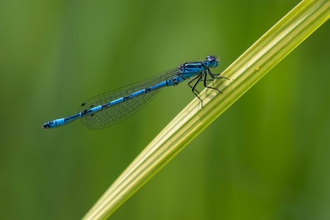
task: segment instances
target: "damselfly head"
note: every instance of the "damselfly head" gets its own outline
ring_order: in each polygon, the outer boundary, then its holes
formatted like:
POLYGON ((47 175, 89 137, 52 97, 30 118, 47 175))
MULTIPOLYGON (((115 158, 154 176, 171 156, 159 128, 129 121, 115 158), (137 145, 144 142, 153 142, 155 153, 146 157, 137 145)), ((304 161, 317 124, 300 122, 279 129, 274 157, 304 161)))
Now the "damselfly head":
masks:
POLYGON ((217 67, 219 62, 219 61, 216 56, 212 55, 210 55, 206 57, 206 62, 207 66, 212 68, 213 67, 217 67))

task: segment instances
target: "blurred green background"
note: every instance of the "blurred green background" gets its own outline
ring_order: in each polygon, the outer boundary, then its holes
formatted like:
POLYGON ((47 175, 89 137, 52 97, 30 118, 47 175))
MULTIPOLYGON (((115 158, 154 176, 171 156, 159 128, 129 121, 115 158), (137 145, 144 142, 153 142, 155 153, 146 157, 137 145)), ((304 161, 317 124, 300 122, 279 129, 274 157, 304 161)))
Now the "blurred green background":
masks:
MULTIPOLYGON (((114 127, 96 131, 88 130, 79 121, 57 129, 45 131, 40 128, 44 122, 76 113, 80 103, 98 94, 145 79, 159 72, 175 67, 184 62, 204 59, 206 55, 217 54, 221 61, 216 73, 222 71, 299 2, 298 0, 256 1, 173 1, 112 1, 74 1, 0 0, 0 85, 1 119, 0 146, 1 206, 0 219, 81 219, 91 207, 118 176, 143 149, 194 97, 187 85, 165 89, 149 105, 129 119, 114 127)), ((289 55, 190 144, 163 169, 112 215, 112 219, 330 219, 330 193, 330 85, 330 25, 328 21, 289 55)))

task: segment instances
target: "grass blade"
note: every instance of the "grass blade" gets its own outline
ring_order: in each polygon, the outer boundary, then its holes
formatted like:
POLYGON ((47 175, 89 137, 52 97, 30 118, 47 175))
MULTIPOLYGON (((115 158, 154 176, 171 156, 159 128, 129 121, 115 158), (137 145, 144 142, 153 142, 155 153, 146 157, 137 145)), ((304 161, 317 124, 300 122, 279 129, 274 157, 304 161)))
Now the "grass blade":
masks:
POLYGON ((194 99, 187 107, 182 110, 140 154, 118 178, 110 187, 86 215, 83 219, 104 219, 108 217, 123 203, 133 194, 191 141, 228 108, 240 97, 270 70, 328 19, 330 15, 330 1, 326 0, 320 0, 316 1, 303 1, 299 4, 276 24, 255 43, 221 74, 231 79, 229 80, 217 80, 210 85, 219 89, 224 92, 221 94, 210 89, 204 91, 199 95, 204 101, 204 107, 200 109, 200 103, 198 99, 194 99))

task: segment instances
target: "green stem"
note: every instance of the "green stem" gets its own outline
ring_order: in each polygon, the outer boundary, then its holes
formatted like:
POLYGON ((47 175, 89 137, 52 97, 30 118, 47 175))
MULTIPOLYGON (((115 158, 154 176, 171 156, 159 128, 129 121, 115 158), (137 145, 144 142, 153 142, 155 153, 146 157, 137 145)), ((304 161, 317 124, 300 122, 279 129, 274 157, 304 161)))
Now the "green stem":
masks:
POLYGON ((222 94, 210 89, 205 90, 199 95, 203 99, 204 107, 200 108, 200 102, 196 98, 173 119, 163 130, 140 154, 118 178, 86 215, 83 219, 104 219, 108 217, 122 204, 141 187, 168 162, 190 142, 260 79, 279 62, 329 18, 330 14, 330 0, 318 0, 314 1, 303 1, 299 4, 266 33, 221 74, 231 79, 229 80, 216 80, 210 86, 218 88, 224 93, 222 94))

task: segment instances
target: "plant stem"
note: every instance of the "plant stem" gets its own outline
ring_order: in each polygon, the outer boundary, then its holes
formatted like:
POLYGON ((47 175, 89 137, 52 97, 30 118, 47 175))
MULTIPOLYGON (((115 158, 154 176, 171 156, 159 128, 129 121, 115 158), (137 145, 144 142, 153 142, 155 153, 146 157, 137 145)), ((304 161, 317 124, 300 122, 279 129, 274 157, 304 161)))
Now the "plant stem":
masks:
POLYGON ((192 140, 229 107, 270 70, 328 19, 330 15, 330 0, 318 0, 314 1, 303 1, 299 4, 268 31, 232 64, 221 74, 231 79, 229 80, 216 80, 210 85, 219 89, 224 93, 220 94, 212 89, 205 89, 199 96, 203 99, 204 107, 201 109, 199 100, 196 98, 173 119, 161 132, 140 154, 118 178, 86 215, 83 219, 104 219, 108 217, 122 204, 141 187, 192 140))

